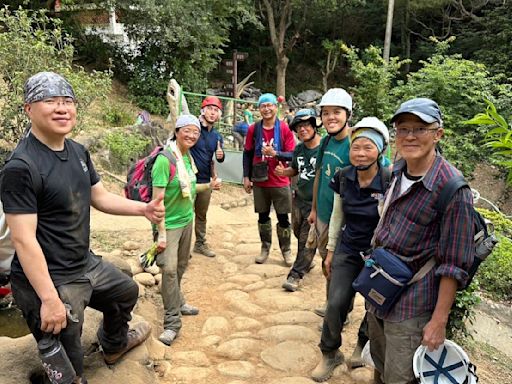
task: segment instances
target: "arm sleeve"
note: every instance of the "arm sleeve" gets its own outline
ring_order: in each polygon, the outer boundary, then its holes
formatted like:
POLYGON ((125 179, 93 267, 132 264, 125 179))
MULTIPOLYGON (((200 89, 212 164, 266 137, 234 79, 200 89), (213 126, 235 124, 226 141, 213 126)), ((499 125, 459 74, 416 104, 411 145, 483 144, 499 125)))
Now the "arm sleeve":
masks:
POLYGON ((468 279, 468 271, 473 262, 474 254, 474 238, 473 207, 471 191, 467 188, 461 188, 455 194, 451 202, 447 207, 440 224, 440 237, 438 245, 436 276, 450 277, 458 281, 459 287, 463 287, 468 279))
POLYGON ((251 170, 254 153, 253 139, 254 135, 254 124, 251 124, 248 129, 244 147, 243 156, 243 177, 250 177, 251 170))
POLYGON ((334 252, 340 231, 344 223, 343 224, 344 219, 343 214, 342 200, 340 194, 334 193, 333 209, 331 215, 329 224, 327 249, 334 252))
POLYGON ((281 123, 281 129, 283 140, 282 150, 277 152, 276 158, 281 161, 291 161, 293 156, 293 152, 295 148, 295 142, 293 134, 289 128, 287 124, 281 123))
POLYGON ((294 170, 298 171, 298 163, 297 158, 299 154, 299 146, 296 146, 296 147, 293 153, 291 165, 290 165, 294 170))
POLYGON ((21 161, 15 159, 10 161, 3 171, 2 180, 0 184, 0 193, 4 211, 6 213, 19 213, 32 214, 38 212, 37 198, 33 184, 30 171, 27 164, 21 161))
POLYGON ((165 188, 169 182, 170 172, 170 166, 169 161, 166 157, 162 155, 158 155, 153 165, 151 173, 152 177, 152 183, 154 187, 165 188))

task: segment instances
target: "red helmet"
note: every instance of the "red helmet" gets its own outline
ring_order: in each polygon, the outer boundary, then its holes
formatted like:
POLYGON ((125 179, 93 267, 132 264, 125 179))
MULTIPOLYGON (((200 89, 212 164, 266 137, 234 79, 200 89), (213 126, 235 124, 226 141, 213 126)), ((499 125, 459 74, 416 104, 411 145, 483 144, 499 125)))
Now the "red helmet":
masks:
POLYGON ((207 107, 205 106, 212 105, 218 107, 221 111, 223 108, 221 101, 218 97, 214 96, 208 96, 202 101, 201 108, 207 107))

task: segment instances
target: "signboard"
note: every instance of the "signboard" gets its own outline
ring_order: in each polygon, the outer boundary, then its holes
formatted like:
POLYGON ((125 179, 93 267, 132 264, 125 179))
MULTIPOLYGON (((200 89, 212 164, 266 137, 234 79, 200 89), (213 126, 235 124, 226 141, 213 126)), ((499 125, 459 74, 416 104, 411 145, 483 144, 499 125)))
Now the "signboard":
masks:
POLYGON ((226 68, 225 71, 227 74, 234 74, 234 69, 230 68, 226 68))
POLYGON ((234 65, 234 61, 230 59, 224 59, 226 60, 222 60, 222 65, 226 66, 227 67, 233 67, 234 65))
POLYGON ((248 53, 246 52, 236 52, 235 57, 237 61, 243 61, 248 57, 248 53))

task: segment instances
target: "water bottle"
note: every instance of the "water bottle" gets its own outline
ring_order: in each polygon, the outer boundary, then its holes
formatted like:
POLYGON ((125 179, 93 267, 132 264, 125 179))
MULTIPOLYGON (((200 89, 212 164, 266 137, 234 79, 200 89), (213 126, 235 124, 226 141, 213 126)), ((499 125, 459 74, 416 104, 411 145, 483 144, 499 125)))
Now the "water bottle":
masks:
POLYGON ((477 245, 476 249, 475 256, 481 260, 485 260, 487 257, 493 250, 496 245, 499 241, 495 235, 491 234, 477 245))
POLYGON ((58 338, 50 334, 46 334, 38 343, 39 355, 44 369, 49 379, 52 384, 71 384, 76 377, 76 373, 61 343, 58 338))

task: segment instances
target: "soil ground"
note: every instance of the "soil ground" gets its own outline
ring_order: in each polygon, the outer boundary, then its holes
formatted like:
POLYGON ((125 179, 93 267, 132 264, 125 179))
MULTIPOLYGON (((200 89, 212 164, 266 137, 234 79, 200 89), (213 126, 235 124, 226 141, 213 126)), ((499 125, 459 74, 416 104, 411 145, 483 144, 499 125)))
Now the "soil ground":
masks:
MULTIPOLYGON (((288 273, 279 252, 275 235, 271 256, 265 265, 255 265, 253 259, 259 248, 259 242, 256 225, 257 217, 253 212, 252 201, 239 186, 225 185, 222 191, 214 193, 208 216, 208 239, 211 246, 217 253, 217 257, 211 259, 194 253, 181 286, 188 302, 200 308, 200 315, 183 317, 183 327, 177 339, 170 348, 171 370, 159 379, 161 383, 207 382, 211 384, 236 383, 310 383, 309 374, 320 358, 320 351, 316 346, 321 338, 318 329, 321 318, 312 316, 296 321, 281 322, 303 327, 302 335, 265 337, 265 330, 274 325, 268 316, 290 311, 312 314, 312 310, 325 302, 325 281, 320 268, 321 259, 316 255, 317 266, 305 277, 303 287, 296 293, 286 293, 280 288, 288 273), (179 358, 186 352, 206 356, 206 362, 195 364, 179 358), (217 336, 208 333, 207 326, 221 317, 228 321, 218 328, 217 336), (219 205, 241 201, 249 201, 249 205, 223 209, 219 205), (241 347, 226 342, 245 339, 241 347), (235 363, 244 365, 229 370, 226 366, 235 363), (282 368, 274 361, 282 359, 282 368), (317 337, 306 337, 312 334, 317 337)), ((141 250, 149 248, 151 237, 148 223, 144 219, 112 217, 95 211, 92 216, 92 229, 93 249, 100 253, 122 248, 122 244, 128 240, 139 242, 141 250)), ((473 363, 477 365, 481 383, 492 384, 512 383, 512 360, 485 344, 473 342, 465 346, 473 363)), ((135 310, 153 324, 153 337, 157 338, 162 329, 162 302, 156 286, 147 289, 135 310)), ((343 332, 343 353, 349 357, 355 344, 358 325, 364 313, 363 299, 358 296, 350 323, 343 332)), ((366 368, 350 371, 341 365, 327 383, 370 383, 371 371, 366 368)), ((109 188, 120 191, 119 184, 111 184, 109 188)), ((294 240, 292 250, 297 246, 294 240)))

